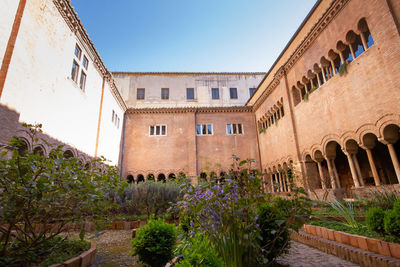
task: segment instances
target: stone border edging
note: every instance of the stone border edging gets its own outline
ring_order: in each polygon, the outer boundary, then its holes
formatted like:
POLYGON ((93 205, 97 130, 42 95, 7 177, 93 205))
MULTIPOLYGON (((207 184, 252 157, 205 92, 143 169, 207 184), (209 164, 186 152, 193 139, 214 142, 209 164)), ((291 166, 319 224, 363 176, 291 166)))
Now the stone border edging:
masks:
POLYGON ((94 263, 95 262, 96 250, 96 244, 93 242, 91 242, 91 246, 90 249, 84 252, 78 256, 70 259, 61 263, 54 264, 48 267, 88 267, 94 263))
POLYGON ((320 237, 329 240, 339 242, 339 243, 352 246, 356 248, 390 257, 400 259, 400 244, 389 242, 383 241, 378 239, 372 238, 346 233, 347 232, 338 231, 324 227, 304 224, 303 228, 305 233, 320 237))

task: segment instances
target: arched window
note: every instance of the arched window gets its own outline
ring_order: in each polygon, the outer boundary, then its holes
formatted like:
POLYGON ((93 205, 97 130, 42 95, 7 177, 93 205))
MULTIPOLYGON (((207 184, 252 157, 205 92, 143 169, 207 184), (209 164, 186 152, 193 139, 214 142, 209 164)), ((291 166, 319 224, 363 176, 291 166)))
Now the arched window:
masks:
POLYGON ((42 147, 40 146, 36 146, 38 147, 35 147, 33 151, 34 153, 34 154, 43 156, 44 155, 44 151, 42 147))
POLYGON ((350 30, 346 35, 346 40, 350 45, 355 57, 357 58, 359 56, 365 51, 360 35, 357 35, 354 31, 350 30))
POLYGON ((292 88, 292 94, 294 106, 296 106, 301 102, 301 98, 299 90, 294 86, 292 88))
POLYGON ((364 39, 367 46, 366 48, 367 48, 371 47, 374 43, 373 39, 366 21, 365 18, 362 18, 359 22, 358 24, 358 28, 362 35, 364 39))
POLYGON ((134 177, 132 175, 128 175, 127 178, 126 177, 128 183, 133 183, 134 181, 134 177))
POLYGON ((339 72, 339 69, 342 63, 341 62, 340 56, 336 52, 331 49, 328 54, 330 59, 333 61, 334 69, 334 74, 339 72))
POLYGON ((200 181, 207 181, 207 174, 205 172, 201 172, 203 173, 200 173, 200 181))
POLYGON ((138 174, 137 177, 137 183, 142 182, 146 181, 145 180, 143 175, 142 174, 138 174))
POLYGON ((147 176, 147 180, 154 181, 155 179, 155 178, 154 174, 148 174, 147 176))
POLYGON ((164 174, 162 173, 160 173, 157 178, 157 182, 158 181, 166 182, 166 178, 164 174))
POLYGON ((168 176, 168 179, 171 180, 175 180, 176 178, 175 174, 174 173, 170 173, 168 176))
POLYGON ((74 156, 72 151, 70 150, 66 150, 63 155, 65 155, 63 156, 67 159, 75 157, 74 156))

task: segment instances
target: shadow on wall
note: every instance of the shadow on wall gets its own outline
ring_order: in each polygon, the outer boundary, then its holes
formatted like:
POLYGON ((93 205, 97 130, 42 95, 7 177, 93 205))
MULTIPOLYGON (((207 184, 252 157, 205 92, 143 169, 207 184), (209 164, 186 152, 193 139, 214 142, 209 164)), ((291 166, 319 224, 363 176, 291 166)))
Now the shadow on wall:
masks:
POLYGON ((21 125, 23 124, 19 121, 20 115, 19 113, 0 103, 0 149, 6 147, 9 141, 14 136, 22 137, 26 143, 27 149, 34 150, 41 150, 44 155, 48 156, 51 151, 51 147, 62 145, 64 146, 65 153, 66 153, 70 156, 77 157, 83 162, 85 162, 93 159, 92 157, 85 153, 61 141, 46 134, 42 133, 38 133, 38 140, 34 145, 32 142, 26 132, 26 128, 21 125))

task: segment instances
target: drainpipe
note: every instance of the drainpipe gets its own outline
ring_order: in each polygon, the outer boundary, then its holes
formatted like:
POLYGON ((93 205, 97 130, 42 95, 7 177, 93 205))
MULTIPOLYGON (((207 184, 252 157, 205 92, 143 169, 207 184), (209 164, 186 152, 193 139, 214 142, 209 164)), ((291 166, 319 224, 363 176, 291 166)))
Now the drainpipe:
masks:
POLYGON ((122 135, 121 139, 120 148, 119 160, 120 172, 120 180, 122 180, 123 168, 124 158, 125 140, 125 136, 126 122, 127 112, 125 112, 124 115, 122 131, 121 135, 122 135))

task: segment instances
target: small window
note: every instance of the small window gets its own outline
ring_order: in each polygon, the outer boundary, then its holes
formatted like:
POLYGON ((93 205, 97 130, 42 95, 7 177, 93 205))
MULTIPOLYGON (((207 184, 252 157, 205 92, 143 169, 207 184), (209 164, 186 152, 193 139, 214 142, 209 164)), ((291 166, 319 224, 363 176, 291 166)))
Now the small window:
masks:
POLYGON ((194 97, 194 88, 187 88, 186 90, 187 96, 187 100, 192 100, 196 99, 194 97))
POLYGON ((166 136, 167 134, 167 129, 166 125, 153 125, 149 127, 149 135, 152 136, 166 136))
POLYGON ((88 60, 86 56, 83 57, 83 62, 82 63, 85 69, 87 70, 88 68, 88 60))
POLYGON ((161 91, 161 99, 166 100, 170 99, 169 98, 169 88, 162 88, 161 91))
POLYGON ((73 62, 71 74, 71 79, 75 82, 77 82, 79 70, 79 66, 77 62, 74 60, 73 62))
POLYGON ((219 99, 220 98, 219 95, 219 88, 212 88, 212 99, 219 99))
POLYGON ((75 53, 74 53, 76 57, 80 60, 81 58, 82 51, 80 47, 77 45, 76 45, 75 49, 75 53))
POLYGON ((196 135, 213 135, 213 128, 212 124, 201 124, 196 125, 196 135))
POLYGON ((140 100, 144 100, 145 98, 145 89, 141 88, 138 88, 137 91, 137 99, 140 100))
POLYGON ((80 87, 84 92, 85 90, 86 78, 86 74, 82 71, 84 70, 81 71, 80 83, 80 87))
POLYGON ((230 98, 233 99, 238 99, 237 88, 230 88, 230 98))
POLYGON ((243 133, 243 125, 241 124, 227 124, 227 134, 230 135, 239 135, 237 134, 242 135, 243 133))
POLYGON ((256 88, 249 88, 249 93, 251 98, 252 97, 256 90, 256 88))
POLYGON ((113 109, 112 112, 112 122, 114 122, 115 111, 113 109))

